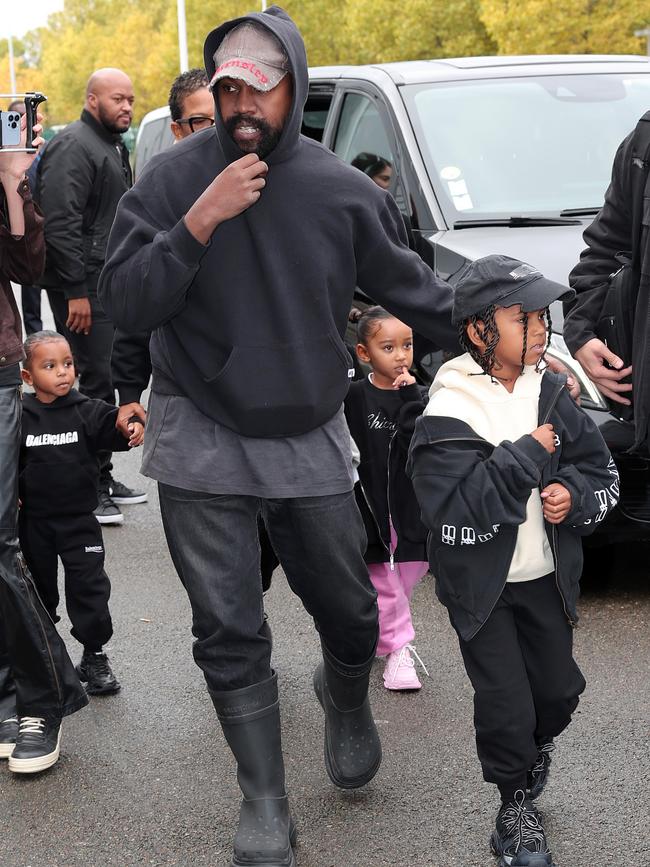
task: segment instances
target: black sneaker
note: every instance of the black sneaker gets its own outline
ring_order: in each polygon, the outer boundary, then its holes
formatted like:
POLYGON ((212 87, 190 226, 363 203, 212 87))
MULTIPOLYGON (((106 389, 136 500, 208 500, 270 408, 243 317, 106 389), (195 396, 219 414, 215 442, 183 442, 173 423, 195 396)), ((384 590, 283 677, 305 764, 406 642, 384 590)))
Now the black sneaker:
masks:
POLYGON ((35 773, 45 770, 55 764, 59 757, 61 733, 61 721, 57 719, 49 719, 34 717, 20 717, 18 734, 15 746, 8 763, 9 770, 15 773, 35 773))
POLYGON ((545 833, 536 808, 526 796, 522 789, 515 793, 515 799, 503 804, 497 816, 496 827, 491 836, 490 844, 493 854, 500 858, 498 867, 554 867, 553 860, 547 844, 545 833))
POLYGON ((115 504, 137 504, 146 502, 148 498, 147 492, 131 489, 119 481, 111 479, 109 491, 111 498, 115 504))
POLYGON ((13 752, 18 734, 18 721, 17 717, 11 717, 0 722, 0 758, 8 758, 13 752))
POLYGON ((539 750, 538 756, 534 764, 527 774, 527 780, 528 798, 533 801, 541 794, 548 781, 550 775, 551 753, 556 749, 552 739, 537 746, 539 750))
POLYGON ((98 493, 98 505, 94 512, 95 517, 100 524, 122 524, 124 520, 124 516, 115 504, 106 490, 100 490, 98 493))
POLYGON ((102 652, 92 652, 84 650, 81 662, 75 667, 81 681, 87 683, 86 692, 91 695, 98 695, 115 693, 119 691, 121 687, 111 668, 107 655, 102 652))

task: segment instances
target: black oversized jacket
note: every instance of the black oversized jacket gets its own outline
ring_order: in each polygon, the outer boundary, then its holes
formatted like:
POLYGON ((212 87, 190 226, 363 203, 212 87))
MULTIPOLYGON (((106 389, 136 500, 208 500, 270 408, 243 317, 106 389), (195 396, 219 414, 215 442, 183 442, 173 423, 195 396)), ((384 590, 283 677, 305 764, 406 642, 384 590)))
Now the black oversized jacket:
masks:
POLYGON ((102 305, 115 325, 127 332, 154 330, 151 342, 154 392, 186 395, 203 414, 245 436, 271 437, 298 435, 323 425, 338 412, 348 388, 350 360, 343 341, 355 285, 440 347, 457 349, 458 339, 450 319, 452 292, 408 246, 403 219, 392 197, 363 174, 299 131, 309 84, 304 43, 293 21, 278 6, 228 22, 207 36, 204 57, 209 78, 214 70, 213 54, 228 31, 242 21, 255 21, 275 34, 287 51, 293 79, 293 99, 279 142, 265 160, 270 168, 258 202, 216 228, 208 245, 201 244, 187 229, 183 217, 217 175, 242 155, 225 128, 217 107, 215 127, 192 135, 150 161, 138 182, 120 201, 98 290, 102 305))
POLYGON ((532 490, 556 481, 570 490, 572 505, 568 516, 559 526, 544 522, 555 562, 557 584, 568 620, 575 624, 582 560, 581 536, 591 533, 618 501, 619 491, 618 471, 594 422, 576 406, 565 386, 565 377, 547 371, 543 376, 539 404, 539 424, 552 423, 556 436, 556 451, 551 455, 529 434, 513 442, 505 441, 496 446, 479 436, 467 423, 452 417, 425 416, 417 420, 407 467, 429 533, 428 554, 439 600, 448 608, 452 624, 464 640, 470 640, 487 620, 505 586, 517 538, 518 526, 526 520, 526 506, 532 490))
POLYGON ((87 111, 83 110, 81 119, 70 124, 49 142, 38 165, 38 187, 37 198, 45 217, 46 265, 40 285, 62 291, 66 298, 87 297, 89 288, 95 286, 106 256, 107 242, 119 200, 131 185, 132 179, 127 150, 120 136, 110 132, 87 111))
MULTIPOLYGON (((596 336, 595 330, 603 305, 610 275, 620 268, 620 262, 615 258, 617 253, 632 253, 632 199, 635 186, 644 184, 643 159, 645 155, 637 151, 633 132, 620 145, 614 158, 611 182, 606 192, 604 205, 583 235, 587 247, 569 276, 569 283, 576 292, 575 300, 565 303, 564 338, 572 354, 596 336)), ((646 197, 643 201, 643 207, 640 255, 640 282, 635 310, 632 354, 635 433, 635 449, 646 450, 650 412, 650 234, 650 199, 646 197)))
POLYGON ((128 440, 115 427, 118 412, 117 408, 101 400, 88 398, 73 388, 69 393, 48 404, 42 403, 32 394, 25 394, 23 401, 19 486, 22 511, 30 516, 88 514, 96 508, 99 474, 97 451, 128 451, 128 440))

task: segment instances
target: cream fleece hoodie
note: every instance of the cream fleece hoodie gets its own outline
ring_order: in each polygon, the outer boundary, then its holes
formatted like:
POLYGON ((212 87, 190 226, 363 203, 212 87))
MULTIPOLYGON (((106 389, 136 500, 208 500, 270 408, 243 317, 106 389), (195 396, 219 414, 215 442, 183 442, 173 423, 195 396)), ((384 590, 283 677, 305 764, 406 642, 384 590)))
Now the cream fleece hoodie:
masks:
MULTIPOLYGON (((479 365, 467 353, 444 364, 438 372, 429 392, 429 401, 423 415, 453 417, 465 422, 481 437, 496 446, 506 440, 513 442, 538 428, 538 408, 542 377, 532 366, 525 368, 524 374, 518 378, 512 393, 483 373, 479 365)), ((536 487, 532 492, 527 504, 527 516, 525 522, 519 526, 516 545, 507 579, 510 583, 536 579, 554 571, 554 561, 545 530, 540 492, 536 487)))

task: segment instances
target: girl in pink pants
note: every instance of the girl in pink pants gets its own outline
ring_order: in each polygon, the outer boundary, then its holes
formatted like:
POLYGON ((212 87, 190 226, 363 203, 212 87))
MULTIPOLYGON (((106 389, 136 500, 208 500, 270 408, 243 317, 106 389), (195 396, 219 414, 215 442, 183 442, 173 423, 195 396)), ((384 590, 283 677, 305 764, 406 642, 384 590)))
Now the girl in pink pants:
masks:
POLYGON ((424 666, 413 648, 414 633, 410 608, 410 599, 414 586, 428 571, 425 546, 427 532, 420 520, 419 507, 405 469, 410 437, 405 419, 421 412, 424 405, 424 395, 409 372, 413 357, 411 329, 380 307, 370 307, 357 317, 358 343, 356 349, 359 359, 373 369, 368 377, 352 384, 345 402, 345 412, 352 437, 360 451, 359 478, 355 491, 368 536, 366 559, 371 580, 378 594, 380 636, 376 655, 385 657, 384 684, 390 690, 413 690, 422 687, 415 669, 414 657, 424 666))

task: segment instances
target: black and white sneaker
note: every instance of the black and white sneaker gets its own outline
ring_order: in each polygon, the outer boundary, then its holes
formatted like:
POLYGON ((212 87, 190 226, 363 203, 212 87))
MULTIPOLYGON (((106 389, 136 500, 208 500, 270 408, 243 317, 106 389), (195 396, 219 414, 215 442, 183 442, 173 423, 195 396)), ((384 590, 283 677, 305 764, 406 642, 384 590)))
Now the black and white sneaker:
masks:
POLYGON ((18 720, 16 716, 0 721, 0 759, 9 758, 13 752, 18 734, 18 720))
POLYGON ((539 752, 536 761, 528 773, 527 778, 528 799, 534 800, 541 794, 547 783, 550 775, 551 753, 556 749, 552 739, 538 745, 539 752))
POLYGON ((497 816, 496 827, 491 836, 490 844, 493 854, 499 858, 499 867, 555 867, 546 839, 545 834, 538 812, 522 789, 515 793, 515 799, 503 804, 497 816))
POLYGON ((121 686, 113 672, 106 654, 102 652, 93 652, 84 650, 81 661, 76 667, 80 680, 86 684, 86 692, 91 695, 102 695, 115 693, 119 691, 121 686))
POLYGON ((59 757, 61 733, 61 721, 57 719, 48 719, 36 717, 20 717, 18 734, 15 746, 8 763, 9 770, 14 773, 23 773, 27 774, 36 773, 47 769, 56 763, 59 757))
POLYGON ((130 488, 117 480, 111 479, 109 491, 112 501, 117 504, 137 504, 146 502, 148 498, 148 494, 146 492, 130 488))
POLYGON ((106 490, 100 489, 98 493, 98 505, 94 511, 94 515, 100 524, 122 524, 124 521, 124 516, 115 504, 106 490))

